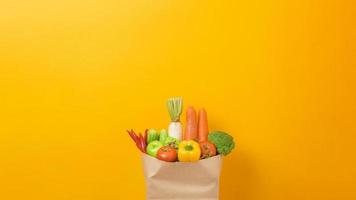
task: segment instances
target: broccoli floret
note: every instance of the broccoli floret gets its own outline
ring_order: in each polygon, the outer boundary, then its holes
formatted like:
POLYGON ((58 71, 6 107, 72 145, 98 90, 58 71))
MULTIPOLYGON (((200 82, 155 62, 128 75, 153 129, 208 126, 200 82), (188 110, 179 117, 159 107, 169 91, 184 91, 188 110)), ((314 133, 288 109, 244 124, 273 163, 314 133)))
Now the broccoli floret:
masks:
POLYGON ((230 153, 235 146, 235 144, 233 140, 233 137, 226 133, 221 131, 215 131, 208 134, 208 140, 214 144, 215 144, 217 151, 219 154, 226 155, 230 153))

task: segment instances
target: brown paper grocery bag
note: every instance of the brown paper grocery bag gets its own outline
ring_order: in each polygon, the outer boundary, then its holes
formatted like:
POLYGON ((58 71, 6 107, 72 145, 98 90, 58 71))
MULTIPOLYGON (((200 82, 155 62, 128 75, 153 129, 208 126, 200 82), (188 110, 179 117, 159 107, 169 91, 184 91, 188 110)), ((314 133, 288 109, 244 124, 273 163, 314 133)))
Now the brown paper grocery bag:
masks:
POLYGON ((176 162, 172 163, 162 161, 142 153, 142 157, 146 186, 146 194, 147 200, 215 200, 219 199, 219 181, 222 162, 222 157, 219 155, 206 159, 191 163, 176 162))

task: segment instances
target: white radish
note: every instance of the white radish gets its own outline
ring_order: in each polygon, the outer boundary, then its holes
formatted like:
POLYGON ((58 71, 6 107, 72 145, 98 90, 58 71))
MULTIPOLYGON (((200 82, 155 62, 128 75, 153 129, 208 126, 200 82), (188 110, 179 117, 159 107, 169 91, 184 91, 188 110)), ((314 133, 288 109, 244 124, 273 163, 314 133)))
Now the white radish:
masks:
POLYGON ((182 124, 179 122, 172 122, 169 124, 168 131, 169 136, 174 138, 180 141, 181 139, 182 141, 182 124))
POLYGON ((168 135, 180 141, 181 139, 182 141, 182 125, 180 121, 180 117, 182 112, 182 97, 175 97, 167 100, 167 106, 171 121, 168 127, 168 135))

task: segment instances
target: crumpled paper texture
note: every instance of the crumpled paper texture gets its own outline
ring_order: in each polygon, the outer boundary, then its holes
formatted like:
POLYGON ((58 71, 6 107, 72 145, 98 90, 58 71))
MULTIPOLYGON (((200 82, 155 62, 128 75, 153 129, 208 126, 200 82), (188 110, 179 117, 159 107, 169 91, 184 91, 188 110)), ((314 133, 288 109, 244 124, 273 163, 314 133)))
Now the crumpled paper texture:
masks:
POLYGON ((222 156, 218 155, 207 159, 200 160, 196 162, 190 163, 177 162, 171 163, 162 161, 142 153, 142 159, 146 185, 146 194, 147 200, 219 200, 219 182, 222 163, 222 156))

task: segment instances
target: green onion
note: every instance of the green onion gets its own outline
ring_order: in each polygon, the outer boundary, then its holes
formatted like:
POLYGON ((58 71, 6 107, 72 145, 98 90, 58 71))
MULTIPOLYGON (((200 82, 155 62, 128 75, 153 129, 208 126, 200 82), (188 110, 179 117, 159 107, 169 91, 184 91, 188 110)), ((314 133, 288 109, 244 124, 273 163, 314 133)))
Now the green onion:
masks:
POLYGON ((169 98, 167 101, 167 106, 170 117, 172 122, 179 122, 180 120, 180 116, 182 112, 182 97, 172 97, 174 98, 169 98))

